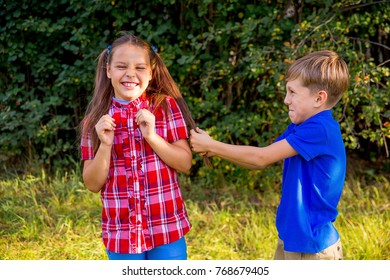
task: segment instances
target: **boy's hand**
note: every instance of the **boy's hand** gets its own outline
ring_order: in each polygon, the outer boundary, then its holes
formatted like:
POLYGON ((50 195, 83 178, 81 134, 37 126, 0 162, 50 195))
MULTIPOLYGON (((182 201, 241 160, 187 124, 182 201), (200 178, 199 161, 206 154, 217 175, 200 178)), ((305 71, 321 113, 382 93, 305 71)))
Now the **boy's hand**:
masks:
POLYGON ((204 131, 199 128, 198 127, 196 132, 193 128, 190 132, 190 141, 191 147, 193 151, 201 154, 202 155, 209 152, 210 147, 209 147, 211 142, 213 139, 204 131))

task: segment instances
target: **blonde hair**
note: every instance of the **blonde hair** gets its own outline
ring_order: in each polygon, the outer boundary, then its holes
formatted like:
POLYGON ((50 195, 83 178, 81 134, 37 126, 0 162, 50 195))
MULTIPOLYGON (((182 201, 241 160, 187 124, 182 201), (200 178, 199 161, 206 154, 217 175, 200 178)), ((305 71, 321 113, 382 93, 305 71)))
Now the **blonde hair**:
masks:
POLYGON ((349 72, 347 64, 345 62, 336 52, 328 50, 323 50, 321 51, 316 51, 297 59, 290 67, 287 71, 285 78, 286 82, 294 80, 298 78, 302 80, 303 86, 308 87, 313 92, 323 90, 327 92, 328 96, 327 104, 332 107, 336 105, 341 98, 343 94, 349 87, 349 72))

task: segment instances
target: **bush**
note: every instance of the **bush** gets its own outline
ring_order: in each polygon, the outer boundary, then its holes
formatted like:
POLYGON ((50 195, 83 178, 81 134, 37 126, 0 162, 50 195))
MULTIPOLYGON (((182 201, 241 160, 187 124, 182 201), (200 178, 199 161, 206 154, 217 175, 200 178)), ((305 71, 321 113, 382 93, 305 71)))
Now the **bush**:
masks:
MULTIPOLYGON (((388 80, 389 74, 389 5, 381 2, 347 5, 352 1, 304 1, 292 1, 291 7, 280 1, 247 1, 229 0, 222 3, 208 0, 183 1, 167 0, 137 1, 93 1, 79 0, 39 1, 33 0, 27 2, 3 1, 0 7, 0 110, 0 160, 6 165, 23 162, 53 168, 66 167, 79 158, 78 149, 79 144, 76 131, 92 91, 97 55, 123 30, 136 34, 157 47, 172 75, 179 85, 199 126, 207 129, 215 138, 226 142, 259 145, 269 144, 288 125, 287 108, 283 103, 285 88, 283 79, 286 69, 294 59, 311 51, 328 48, 338 51, 349 64, 351 75, 351 87, 333 112, 341 124, 347 149, 361 152, 373 159, 387 154, 390 135, 388 80)), ((215 167, 222 167, 221 162, 215 161, 215 167)), ((197 158, 197 168, 201 160, 197 158)))

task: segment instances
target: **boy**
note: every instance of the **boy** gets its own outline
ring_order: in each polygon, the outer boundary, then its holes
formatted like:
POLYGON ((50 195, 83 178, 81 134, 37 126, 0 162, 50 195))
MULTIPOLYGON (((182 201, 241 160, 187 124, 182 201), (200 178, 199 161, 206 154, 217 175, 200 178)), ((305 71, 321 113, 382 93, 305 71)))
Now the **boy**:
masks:
POLYGON ((349 73, 347 65, 335 52, 326 50, 314 52, 298 59, 291 65, 286 74, 286 94, 284 102, 288 107, 288 112, 291 123, 282 135, 277 138, 273 144, 265 147, 240 146, 227 144, 214 140, 205 132, 200 129, 196 132, 191 130, 191 143, 193 151, 203 154, 214 155, 242 166, 253 169, 261 169, 273 163, 284 160, 281 201, 277 213, 276 222, 279 238, 274 258, 278 260, 283 259, 344 259, 339 234, 333 224, 338 214, 337 207, 343 188, 346 170, 346 153, 338 122, 332 118, 332 110, 349 86, 349 73))

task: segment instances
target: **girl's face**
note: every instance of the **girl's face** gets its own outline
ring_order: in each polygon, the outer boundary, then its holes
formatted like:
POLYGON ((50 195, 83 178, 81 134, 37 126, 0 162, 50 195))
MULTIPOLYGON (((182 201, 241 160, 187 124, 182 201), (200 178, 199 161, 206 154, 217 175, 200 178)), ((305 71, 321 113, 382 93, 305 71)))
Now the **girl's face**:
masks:
POLYGON ((107 77, 111 79, 111 83, 114 89, 115 97, 119 99, 131 101, 136 99, 144 93, 152 77, 152 70, 150 64, 150 60, 147 51, 146 51, 139 47, 128 44, 124 44, 115 48, 110 64, 107 64, 107 77))
POLYGON ((318 94, 312 93, 309 88, 302 85, 301 79, 300 78, 287 82, 286 87, 287 92, 284 101, 285 104, 288 105, 289 111, 289 117, 292 123, 298 125, 317 113, 317 102, 318 94))

